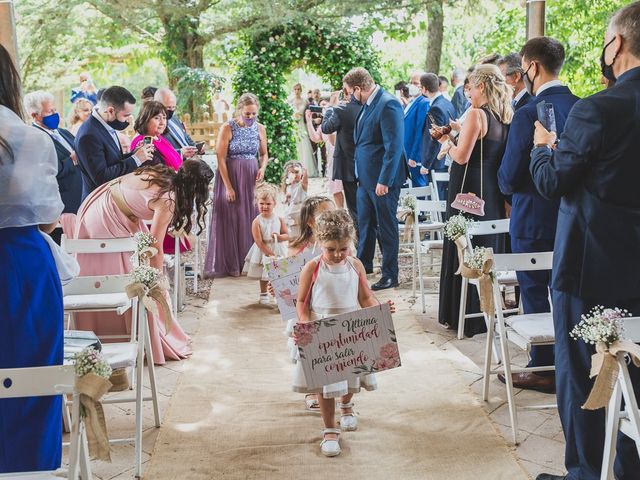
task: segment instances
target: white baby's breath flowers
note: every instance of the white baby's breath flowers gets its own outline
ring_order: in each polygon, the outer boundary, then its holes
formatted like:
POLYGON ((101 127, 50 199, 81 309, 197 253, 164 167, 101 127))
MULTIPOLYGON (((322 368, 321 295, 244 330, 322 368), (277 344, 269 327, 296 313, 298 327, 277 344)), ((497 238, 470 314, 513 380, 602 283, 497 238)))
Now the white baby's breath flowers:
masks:
POLYGON ((152 288, 158 281, 160 277, 161 273, 158 269, 145 265, 140 265, 133 268, 130 275, 135 283, 140 283, 144 284, 148 288, 152 288))
POLYGON ((472 252, 465 251, 464 256, 464 262, 469 268, 476 269, 482 269, 484 265, 485 260, 487 253, 487 248, 479 246, 475 246, 472 252))
POLYGON ((75 372, 77 376, 81 377, 87 374, 92 373, 104 378, 108 378, 112 375, 112 370, 108 363, 102 358, 102 354, 92 347, 87 347, 73 356, 75 372))
POLYGON ((454 241, 461 236, 466 235, 469 230, 475 221, 460 214, 451 216, 445 223, 444 228, 444 233, 446 237, 452 241, 454 241))
POLYGON ((623 330, 621 319, 632 315, 625 309, 615 308, 608 308, 598 305, 591 310, 588 315, 582 315, 580 323, 577 324, 569 334, 575 340, 582 339, 588 344, 596 345, 598 343, 603 343, 609 346, 622 338, 623 330))
POLYGON ((399 204, 401 208, 401 209, 408 210, 415 210, 416 206, 416 198, 412 195, 404 195, 400 200, 399 204))

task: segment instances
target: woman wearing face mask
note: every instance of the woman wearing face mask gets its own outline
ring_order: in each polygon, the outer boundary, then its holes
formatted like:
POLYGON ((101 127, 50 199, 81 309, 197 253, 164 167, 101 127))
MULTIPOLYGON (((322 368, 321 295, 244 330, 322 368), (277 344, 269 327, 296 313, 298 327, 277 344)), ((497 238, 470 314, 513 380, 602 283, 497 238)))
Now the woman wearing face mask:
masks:
POLYGON ((244 260, 253 242, 251 227, 252 221, 258 214, 254 199, 255 184, 263 180, 268 161, 266 130, 263 125, 258 123, 259 101, 253 93, 245 93, 238 100, 235 118, 224 124, 221 129, 216 144, 217 148, 218 170, 214 187, 214 203, 210 227, 210 239, 205 260, 205 277, 239 276, 244 266, 244 260), (259 165, 255 160, 259 155, 259 165))

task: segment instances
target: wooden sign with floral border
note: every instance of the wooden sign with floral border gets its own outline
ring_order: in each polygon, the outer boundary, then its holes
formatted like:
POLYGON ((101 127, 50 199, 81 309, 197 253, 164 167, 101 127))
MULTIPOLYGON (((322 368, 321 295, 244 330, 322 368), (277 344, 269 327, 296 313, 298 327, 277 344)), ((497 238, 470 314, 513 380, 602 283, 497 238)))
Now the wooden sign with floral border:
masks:
POLYGON ((380 305, 330 317, 312 322, 294 325, 294 330, 299 352, 308 388, 313 389, 368 374, 396 368, 402 365, 389 306, 387 303, 380 305))
POLYGON ((276 301, 283 320, 286 321, 297 317, 296 306, 300 274, 305 264, 320 254, 316 252, 307 251, 292 257, 273 259, 265 265, 265 269, 275 292, 276 301))

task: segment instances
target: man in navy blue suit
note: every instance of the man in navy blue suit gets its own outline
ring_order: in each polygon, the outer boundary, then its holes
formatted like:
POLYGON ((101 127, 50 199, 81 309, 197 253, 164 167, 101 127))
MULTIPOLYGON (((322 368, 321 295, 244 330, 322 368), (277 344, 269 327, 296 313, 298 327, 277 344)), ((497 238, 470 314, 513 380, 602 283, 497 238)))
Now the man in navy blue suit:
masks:
POLYGON ((376 238, 378 238, 383 256, 381 279, 372 286, 375 291, 398 286, 398 253, 399 245, 398 224, 396 216, 400 190, 408 175, 404 154, 403 141, 404 133, 403 108, 398 100, 375 83, 368 71, 363 68, 354 68, 344 76, 343 85, 348 94, 362 105, 362 109, 356 121, 355 136, 355 155, 356 173, 359 183, 357 194, 358 223, 359 231, 358 258, 362 261, 366 271, 372 272, 376 238))
POLYGON ((513 95, 512 106, 515 112, 528 103, 532 97, 525 88, 524 79, 524 72, 522 69, 522 56, 518 53, 511 53, 498 60, 497 65, 505 77, 505 82, 513 88, 513 95))
POLYGON ((459 119, 470 104, 464 93, 464 82, 466 77, 466 73, 464 69, 458 68, 452 73, 451 82, 454 89, 454 93, 451 101, 454 107, 456 113, 455 118, 459 119))
POLYGON ((422 136, 425 123, 430 106, 429 102, 421 93, 421 88, 420 79, 423 72, 414 72, 411 76, 408 88, 411 100, 404 109, 404 146, 410 173, 411 182, 413 187, 425 186, 427 183, 425 176, 420 173, 422 165, 422 136))
MULTIPOLYGON (((546 198, 561 201, 554 250, 552 293, 555 339, 557 402, 565 439, 565 465, 568 471, 567 476, 540 474, 537 480, 595 480, 600 478, 605 432, 605 409, 587 410, 581 409, 594 383, 589 375, 594 347, 568 335, 584 314, 597 305, 626 308, 635 316, 640 315, 640 198, 638 192, 640 136, 640 2, 636 1, 618 11, 612 18, 606 33, 601 59, 603 76, 617 82, 614 86, 577 102, 570 113, 556 148, 552 150, 556 137, 536 123, 530 171, 538 191, 546 198)), ((640 475, 640 461, 634 440, 619 434, 614 474, 617 480, 637 480, 640 475)), ((629 368, 636 396, 640 395, 640 370, 630 363, 629 368)))
MULTIPOLYGON (((521 50, 523 77, 527 90, 534 98, 516 111, 512 121, 505 151, 498 173, 498 183, 503 194, 512 196, 512 206, 510 226, 511 248, 514 253, 553 251, 559 205, 559 200, 548 200, 538 193, 529 172, 530 154, 533 144, 534 123, 537 119, 537 104, 542 101, 553 104, 558 135, 562 133, 568 113, 579 98, 557 79, 565 58, 564 48, 561 43, 551 37, 537 37, 528 41, 521 50)), ((546 271, 517 272, 524 314, 550 312, 549 297, 550 272, 546 271)), ((552 374, 524 372, 513 374, 514 386, 551 393, 555 392, 555 380, 552 374)), ((554 365, 553 346, 538 346, 531 349, 529 367, 554 365)))
MULTIPOLYGON (((431 137, 430 132, 434 122, 436 126, 444 126, 449 124, 450 120, 454 120, 456 115, 455 109, 452 103, 443 96, 439 89, 439 81, 438 76, 432 73, 427 73, 421 76, 421 85, 423 94, 428 98, 431 104, 428 116, 424 128, 422 138, 422 164, 427 173, 436 172, 446 172, 448 168, 445 163, 445 157, 438 159, 438 154, 441 146, 439 142, 431 137)), ((448 186, 446 182, 438 182, 438 198, 445 201, 447 197, 448 186)))
POLYGON ((132 172, 145 162, 152 159, 153 145, 143 146, 124 156, 116 131, 125 130, 131 121, 134 107, 136 101, 132 94, 124 88, 119 86, 112 86, 105 90, 88 120, 83 123, 78 132, 75 141, 75 149, 82 174, 83 184, 82 200, 99 186, 121 176, 132 172))

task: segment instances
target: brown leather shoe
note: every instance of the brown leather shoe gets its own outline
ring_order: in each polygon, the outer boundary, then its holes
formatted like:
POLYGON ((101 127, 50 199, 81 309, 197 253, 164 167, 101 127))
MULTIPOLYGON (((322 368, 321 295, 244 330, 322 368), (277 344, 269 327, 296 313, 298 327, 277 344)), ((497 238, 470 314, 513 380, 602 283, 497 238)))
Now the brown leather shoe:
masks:
MULTIPOLYGON (((532 372, 513 373, 512 376, 513 386, 517 388, 539 391, 543 393, 554 394, 555 392, 555 376, 542 376, 532 372)), ((503 374, 498 374, 498 379, 503 383, 505 383, 505 378, 503 374)))

